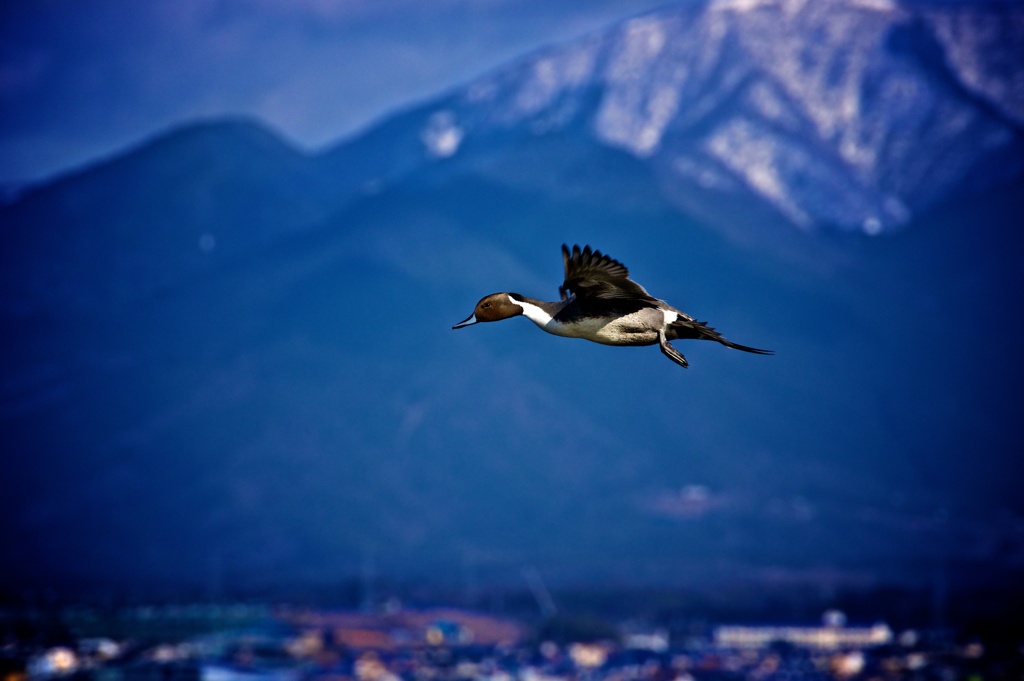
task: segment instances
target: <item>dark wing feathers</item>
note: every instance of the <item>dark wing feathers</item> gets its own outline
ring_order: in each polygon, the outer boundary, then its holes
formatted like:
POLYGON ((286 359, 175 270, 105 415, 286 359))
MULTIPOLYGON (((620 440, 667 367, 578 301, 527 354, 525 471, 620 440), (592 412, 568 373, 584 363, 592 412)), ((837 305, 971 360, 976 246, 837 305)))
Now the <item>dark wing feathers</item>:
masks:
POLYGON ((571 251, 564 243, 562 249, 566 279, 590 275, 610 279, 627 279, 629 275, 628 269, 621 263, 604 254, 597 250, 592 250, 590 246, 586 246, 581 250, 578 245, 574 245, 571 251))
POLYGON ((643 287, 629 279, 628 269, 621 263, 586 245, 582 250, 577 244, 571 250, 563 244, 562 249, 565 271, 564 281, 559 290, 564 301, 570 292, 580 298, 590 297, 604 299, 630 298, 652 303, 656 302, 643 287))

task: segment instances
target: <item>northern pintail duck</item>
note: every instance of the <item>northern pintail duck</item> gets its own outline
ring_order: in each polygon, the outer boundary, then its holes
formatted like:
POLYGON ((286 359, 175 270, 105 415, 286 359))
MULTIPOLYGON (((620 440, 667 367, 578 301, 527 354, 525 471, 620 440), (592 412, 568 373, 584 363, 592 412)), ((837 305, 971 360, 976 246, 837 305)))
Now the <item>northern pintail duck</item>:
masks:
POLYGON ((481 322, 491 322, 524 315, 546 332, 561 336, 580 338, 607 345, 630 346, 645 346, 658 343, 663 354, 684 368, 688 366, 687 359, 668 342, 680 339, 713 340, 731 348, 757 354, 768 355, 774 352, 730 342, 712 328, 649 294, 643 287, 629 279, 629 272, 623 264, 587 246, 582 249, 577 245, 570 249, 564 244, 562 250, 565 272, 564 281, 560 287, 561 301, 545 302, 509 292, 494 293, 480 300, 469 318, 451 327, 457 329, 481 322))

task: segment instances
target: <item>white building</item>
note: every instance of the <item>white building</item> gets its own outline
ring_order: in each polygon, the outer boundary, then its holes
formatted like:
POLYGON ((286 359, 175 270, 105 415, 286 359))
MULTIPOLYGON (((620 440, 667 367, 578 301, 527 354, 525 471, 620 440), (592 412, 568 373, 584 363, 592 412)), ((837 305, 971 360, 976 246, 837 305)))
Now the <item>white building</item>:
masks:
POLYGON ((892 630, 883 622, 869 627, 837 626, 749 626, 727 625, 717 627, 714 632, 714 642, 717 647, 728 648, 764 648, 775 642, 783 642, 806 648, 826 650, 866 648, 891 643, 894 637, 892 630))

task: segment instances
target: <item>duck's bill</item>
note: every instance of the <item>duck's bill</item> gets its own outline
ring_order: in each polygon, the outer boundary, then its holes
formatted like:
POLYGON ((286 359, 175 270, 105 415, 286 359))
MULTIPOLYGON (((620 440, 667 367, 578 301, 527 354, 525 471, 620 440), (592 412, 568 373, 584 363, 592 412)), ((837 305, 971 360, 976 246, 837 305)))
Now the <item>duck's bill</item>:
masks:
POLYGON ((478 323, 478 321, 475 317, 475 313, 470 315, 467 319, 460 322, 452 327, 453 330, 461 328, 478 323))

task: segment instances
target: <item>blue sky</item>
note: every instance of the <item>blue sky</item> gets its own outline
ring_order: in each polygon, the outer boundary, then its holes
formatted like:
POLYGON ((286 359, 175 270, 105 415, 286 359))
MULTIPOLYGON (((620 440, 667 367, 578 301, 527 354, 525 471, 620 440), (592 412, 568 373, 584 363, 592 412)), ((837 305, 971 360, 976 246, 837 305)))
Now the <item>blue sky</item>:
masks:
POLYGON ((5 0, 0 6, 0 184, 36 181, 103 157, 178 122, 199 117, 246 114, 261 118, 301 146, 315 148, 346 136, 395 109, 450 88, 534 48, 573 37, 660 4, 651 0, 594 0, 590 2, 553 2, 543 0, 186 0, 161 2, 130 0, 5 0))

